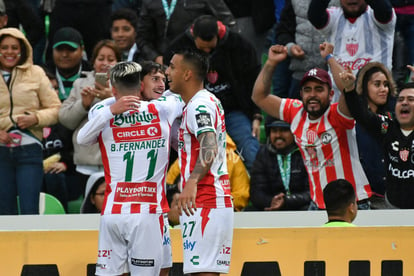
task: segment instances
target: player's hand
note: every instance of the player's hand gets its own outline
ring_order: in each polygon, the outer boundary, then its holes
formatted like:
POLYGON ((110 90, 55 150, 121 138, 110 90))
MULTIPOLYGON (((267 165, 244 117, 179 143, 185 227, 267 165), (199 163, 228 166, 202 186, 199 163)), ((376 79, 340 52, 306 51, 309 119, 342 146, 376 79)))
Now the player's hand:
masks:
POLYGON ((345 92, 349 92, 353 90, 355 86, 355 82, 356 78, 352 72, 352 71, 349 66, 348 68, 347 66, 346 70, 339 73, 339 76, 345 91, 345 92))
POLYGON ((38 120, 35 114, 33 113, 25 112, 25 114, 17 117, 17 124, 20 129, 26 129, 38 123, 38 120))
POLYGON ((274 45, 269 48, 268 55, 267 63, 269 63, 274 66, 286 59, 288 53, 287 52, 287 47, 282 45, 274 45))
POLYGON ((320 53, 321 57, 325 59, 329 54, 333 54, 334 46, 334 45, 328 42, 323 42, 323 43, 319 45, 320 53))
POLYGON ((305 57, 305 53, 301 47, 301 46, 296 44, 294 45, 290 48, 290 52, 292 56, 293 57, 297 59, 303 59, 305 57))
POLYGON ((120 98, 115 102, 115 103, 110 106, 110 109, 113 115, 116 115, 121 114, 127 111, 138 111, 138 110, 140 106, 140 98, 137 96, 124 96, 120 98))
POLYGON ((186 182, 185 186, 178 199, 178 206, 180 217, 182 214, 183 211, 187 216, 194 215, 194 211, 196 211, 196 201, 197 187, 197 183, 194 179, 190 179, 186 182))

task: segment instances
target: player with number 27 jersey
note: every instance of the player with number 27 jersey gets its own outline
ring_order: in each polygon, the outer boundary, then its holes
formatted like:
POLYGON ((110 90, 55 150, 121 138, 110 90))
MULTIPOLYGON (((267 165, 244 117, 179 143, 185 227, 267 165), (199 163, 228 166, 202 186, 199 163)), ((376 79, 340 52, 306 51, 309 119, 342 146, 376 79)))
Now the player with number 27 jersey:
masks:
MULTIPOLYGON (((224 112, 220 103, 215 96, 206 90, 202 90, 195 95, 186 106, 183 111, 183 116, 179 132, 179 152, 181 163, 181 186, 185 187, 186 182, 195 165, 200 152, 205 149, 201 148, 197 136, 204 132, 210 131, 214 131, 216 135, 218 150, 217 156, 214 161, 207 175, 198 183, 197 187, 196 206, 202 208, 221 208, 232 207, 229 178, 228 177, 226 159, 226 131, 224 119, 224 112)), ((214 159, 214 155, 206 155, 209 156, 214 159)))
POLYGON ((176 95, 166 97, 162 97, 157 100, 146 102, 142 101, 138 112, 128 111, 118 115, 113 115, 110 110, 110 106, 115 102, 115 98, 106 99, 95 105, 89 113, 89 120, 79 133, 78 142, 84 144, 92 144, 98 140, 100 146, 105 172, 105 179, 108 184, 105 193, 105 199, 102 214, 165 213, 169 211, 168 203, 166 199, 165 180, 169 157, 169 137, 173 121, 182 114, 183 101, 176 95))

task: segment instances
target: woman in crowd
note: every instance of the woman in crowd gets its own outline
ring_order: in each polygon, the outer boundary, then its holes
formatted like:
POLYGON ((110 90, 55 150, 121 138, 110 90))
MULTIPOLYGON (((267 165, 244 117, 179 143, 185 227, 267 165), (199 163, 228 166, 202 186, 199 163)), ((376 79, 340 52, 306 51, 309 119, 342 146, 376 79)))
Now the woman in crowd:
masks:
POLYGON ((0 214, 6 215, 23 214, 39 214, 39 194, 42 186, 43 174, 43 161, 41 138, 42 140, 42 127, 57 123, 60 102, 50 83, 43 69, 33 64, 32 47, 22 32, 15 28, 5 28, 0 30, 0 68, 2 75, 0 82, 0 174, 2 178, 0 188, 0 214))
POLYGON ((87 180, 91 174, 103 170, 100 152, 98 144, 93 145, 88 147, 79 145, 76 138, 79 130, 87 121, 88 112, 91 107, 98 102, 104 99, 112 96, 112 92, 109 86, 109 81, 103 84, 95 81, 96 73, 108 73, 109 68, 121 60, 121 53, 113 41, 109 40, 101 40, 94 48, 91 60, 94 70, 90 72, 83 72, 84 76, 76 80, 69 96, 63 103, 59 113, 59 120, 64 126, 74 131, 72 138, 74 149, 74 162, 76 165, 76 169, 80 174, 80 181, 83 187, 85 187, 87 180))
MULTIPOLYGON (((367 106, 371 112, 389 117, 392 117, 395 104, 396 89, 394 81, 390 72, 382 63, 376 62, 371 62, 360 69, 356 77, 356 92, 360 95, 359 99, 362 105, 367 106)), ((384 166, 384 157, 382 148, 377 139, 370 134, 357 122, 356 125, 356 136, 361 163, 368 178, 373 194, 370 200, 372 209, 384 209, 389 208, 384 199, 385 189, 386 168, 384 166)), ((336 81, 338 88, 343 92, 343 83, 336 81)))

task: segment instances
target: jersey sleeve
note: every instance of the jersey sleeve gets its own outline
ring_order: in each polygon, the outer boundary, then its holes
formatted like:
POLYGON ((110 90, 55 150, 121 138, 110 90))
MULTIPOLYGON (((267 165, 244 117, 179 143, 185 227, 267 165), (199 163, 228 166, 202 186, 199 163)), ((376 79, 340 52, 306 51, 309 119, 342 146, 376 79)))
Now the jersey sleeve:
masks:
POLYGON ((333 103, 330 108, 330 112, 328 116, 330 121, 333 126, 340 126, 346 129, 351 129, 355 126, 355 122, 354 118, 346 116, 340 112, 338 107, 338 103, 333 103))
POLYGON ((193 133, 196 137, 201 134, 205 132, 216 132, 215 128, 216 120, 217 120, 216 116, 216 112, 215 105, 211 102, 198 99, 189 104, 187 108, 187 127, 191 133, 193 133))
POLYGON ((303 110, 303 103, 300 101, 296 99, 282 99, 282 100, 279 111, 280 113, 280 119, 285 121, 291 124, 294 118, 297 114, 303 110))
POLYGON ((85 145, 90 145, 96 143, 99 135, 105 126, 113 116, 113 115, 110 109, 110 105, 103 102, 98 102, 100 103, 95 104, 88 114, 88 121, 80 130, 78 134, 77 139, 78 144, 85 145))
POLYGON ((164 95, 157 99, 156 101, 162 105, 163 107, 162 112, 165 112, 165 116, 167 119, 170 125, 172 125, 174 121, 182 116, 182 112, 185 105, 180 96, 173 94, 165 96, 164 95))
POLYGON ((320 29, 319 30, 323 35, 327 36, 332 32, 335 25, 335 23, 341 15, 341 9, 337 7, 331 7, 326 10, 328 14, 328 21, 326 25, 320 29))

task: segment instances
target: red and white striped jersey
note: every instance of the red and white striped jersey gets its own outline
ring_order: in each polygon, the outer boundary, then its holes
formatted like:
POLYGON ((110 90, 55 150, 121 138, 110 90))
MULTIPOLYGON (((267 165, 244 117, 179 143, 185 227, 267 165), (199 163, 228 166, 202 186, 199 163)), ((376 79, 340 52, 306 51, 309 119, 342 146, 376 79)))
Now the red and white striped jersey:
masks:
POLYGON ((313 201, 317 204, 319 208, 325 208, 323 197, 323 188, 330 182, 340 178, 345 179, 352 183, 356 192, 357 200, 365 199, 371 196, 371 190, 366 176, 360 163, 355 134, 355 120, 344 115, 339 112, 337 103, 331 105, 319 119, 315 120, 309 120, 308 114, 305 110, 301 101, 290 99, 282 99, 280 111, 280 118, 285 121, 291 124, 291 130, 294 135, 296 143, 300 150, 308 172, 309 178, 311 197, 313 201))
POLYGON ((130 111, 114 116, 110 110, 110 106, 115 102, 115 98, 110 98, 102 101, 95 105, 89 113, 89 121, 80 131, 77 138, 80 144, 90 144, 99 142, 105 173, 106 187, 104 203, 102 214, 158 213, 165 213, 169 211, 166 195, 165 177, 168 166, 170 145, 169 140, 171 126, 174 120, 181 115, 184 104, 179 97, 174 95, 147 102, 142 102, 138 112, 130 111))
POLYGON ((180 160, 181 174, 181 190, 185 186, 186 182, 194 168, 200 154, 203 150, 200 146, 197 136, 205 132, 215 132, 218 148, 218 153, 214 160, 208 173, 197 185, 196 206, 200 208, 217 208, 232 207, 229 178, 227 170, 226 153, 226 129, 224 119, 224 111, 219 100, 212 94, 206 90, 201 90, 193 96, 184 109, 182 120, 180 127, 179 134, 178 151, 180 160))

